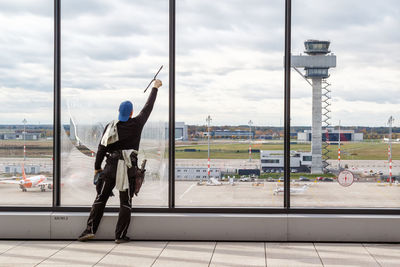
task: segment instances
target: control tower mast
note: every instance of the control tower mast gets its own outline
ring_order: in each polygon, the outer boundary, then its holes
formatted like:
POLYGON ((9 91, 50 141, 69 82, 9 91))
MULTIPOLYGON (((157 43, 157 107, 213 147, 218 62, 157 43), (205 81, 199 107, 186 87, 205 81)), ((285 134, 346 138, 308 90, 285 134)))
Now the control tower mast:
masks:
POLYGON ((308 55, 300 55, 292 56, 291 61, 292 67, 303 76, 312 87, 312 144, 311 148, 312 156, 312 160, 311 173, 323 173, 324 166, 322 156, 322 95, 323 81, 329 77, 328 72, 329 68, 336 67, 336 56, 331 54, 328 55, 330 42, 329 41, 311 40, 307 40, 304 42, 305 48, 304 52, 308 55), (304 68, 305 72, 305 75, 300 72, 297 68, 304 68))

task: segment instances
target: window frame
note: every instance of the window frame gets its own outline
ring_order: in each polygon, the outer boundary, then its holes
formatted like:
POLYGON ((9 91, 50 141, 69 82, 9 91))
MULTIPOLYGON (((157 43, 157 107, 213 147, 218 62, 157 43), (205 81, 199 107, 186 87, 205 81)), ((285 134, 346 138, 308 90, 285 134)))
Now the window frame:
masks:
MULTIPOLYGON (((396 215, 400 214, 400 209, 386 208, 315 208, 311 207, 303 208, 291 208, 290 203, 290 104, 291 83, 290 79, 291 53, 291 11, 292 5, 291 0, 281 0, 285 5, 285 40, 284 53, 285 57, 284 64, 284 197, 283 206, 275 208, 239 207, 175 207, 175 69, 176 5, 176 0, 169 0, 169 6, 169 123, 169 138, 168 142, 169 146, 168 197, 168 207, 136 207, 132 208, 132 212, 152 213, 156 212, 161 213, 225 213, 248 214, 325 214, 396 215)), ((53 140, 53 155, 54 159, 53 164, 53 193, 52 206, 48 207, 40 206, 0 206, 0 211, 27 212, 90 212, 90 206, 62 206, 60 195, 61 175, 60 163, 61 147, 61 28, 61 0, 54 0, 54 66, 53 81, 54 85, 53 122, 54 137, 53 140)), ((118 212, 119 207, 106 207, 105 212, 118 212)))

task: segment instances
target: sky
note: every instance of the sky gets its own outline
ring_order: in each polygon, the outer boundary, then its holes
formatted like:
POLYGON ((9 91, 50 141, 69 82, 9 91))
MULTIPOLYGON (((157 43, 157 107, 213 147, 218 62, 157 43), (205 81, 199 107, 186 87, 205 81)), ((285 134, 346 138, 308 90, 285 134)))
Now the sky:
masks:
MULTIPOLYGON (((176 120, 191 124, 204 125, 206 116, 211 115, 213 125, 244 125, 250 120, 258 126, 283 126, 284 79, 283 65, 284 45, 284 0, 218 0, 177 0, 176 37, 176 120)), ((160 66, 165 65, 159 77, 163 82, 151 117, 152 121, 168 121, 168 0, 113 0, 62 1, 62 120, 67 123, 72 115, 78 123, 95 123, 117 118, 119 102, 130 99, 134 104, 134 112, 139 112, 147 97, 143 90, 160 66)), ((331 40, 331 50, 337 57, 337 67, 330 70, 331 108, 332 123, 353 126, 384 126, 390 115, 394 115, 396 127, 400 122, 399 98, 400 83, 400 2, 395 0, 369 1, 353 0, 294 0, 292 10, 292 54, 304 53, 304 39, 331 40)), ((0 1, 0 124, 19 124, 25 118, 32 124, 53 122, 53 0, 0 1)), ((311 125, 311 86, 292 70, 291 125, 311 125)))

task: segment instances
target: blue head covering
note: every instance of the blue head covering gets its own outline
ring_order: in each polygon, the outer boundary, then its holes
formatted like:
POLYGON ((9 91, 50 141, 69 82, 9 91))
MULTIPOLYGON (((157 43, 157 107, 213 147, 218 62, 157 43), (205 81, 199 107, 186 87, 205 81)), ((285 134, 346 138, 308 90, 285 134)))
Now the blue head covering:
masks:
POLYGON ((124 122, 128 121, 133 110, 133 106, 132 102, 128 101, 125 101, 121 103, 119 109, 119 115, 118 120, 124 122))

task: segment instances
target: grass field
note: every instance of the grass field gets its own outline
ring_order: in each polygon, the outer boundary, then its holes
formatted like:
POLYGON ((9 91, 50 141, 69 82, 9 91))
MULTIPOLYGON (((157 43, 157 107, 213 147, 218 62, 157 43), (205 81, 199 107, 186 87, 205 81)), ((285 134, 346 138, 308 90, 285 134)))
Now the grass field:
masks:
MULTIPOLYGON (((46 157, 53 157, 53 140, 26 140, 26 156, 31 158, 46 157)), ((23 152, 24 140, 0 140, 0 157, 24 157, 23 152)))
MULTIPOLYGON (((370 142, 346 143, 342 144, 341 149, 341 159, 346 160, 386 160, 388 151, 387 149, 388 145, 380 141, 370 142)), ((249 156, 248 151, 249 143, 239 143, 235 142, 229 143, 224 143, 212 142, 210 146, 210 154, 211 158, 220 159, 247 159, 249 156)), ((187 145, 180 143, 176 148, 175 158, 180 159, 207 159, 207 144, 195 145, 187 145), (185 149, 195 149, 197 152, 184 152, 185 149)), ((52 148, 53 144, 52 140, 42 140, 38 141, 26 141, 26 149, 27 157, 52 157, 52 148)), ((23 157, 23 140, 0 140, 0 157, 23 157)), ((283 143, 265 143, 261 144, 252 144, 253 151, 252 156, 253 159, 260 159, 260 153, 253 152, 256 150, 283 150, 283 143)), ((311 151, 311 144, 291 144, 291 150, 300 151, 311 151)), ((396 143, 392 145, 392 154, 394 160, 400 160, 400 143, 396 143)), ((329 148, 330 149, 329 158, 336 159, 338 149, 337 145, 330 145, 329 148)), ((88 153, 91 151, 83 151, 88 153)))
MULTIPOLYGON (((360 142, 356 143, 345 143, 341 145, 341 160, 383 160, 387 159, 388 151, 388 144, 380 142, 360 142)), ((210 148, 210 157, 220 159, 246 159, 249 157, 248 150, 249 145, 244 143, 220 144, 211 143, 210 148)), ((175 154, 176 158, 182 158, 205 159, 207 158, 207 145, 181 145, 176 148, 176 152, 175 154), (184 152, 184 149, 196 149, 196 152, 184 152)), ((265 143, 263 144, 253 144, 251 149, 266 150, 283 150, 283 144, 271 143, 272 144, 265 143)), ((311 151, 311 144, 291 144, 291 150, 300 151, 311 151)), ((400 160, 400 144, 397 143, 392 145, 392 154, 394 160, 400 160)), ((329 158, 336 159, 338 147, 337 145, 330 145, 329 148, 330 149, 329 158)), ((252 152, 252 159, 260 159, 260 154, 252 152)))

